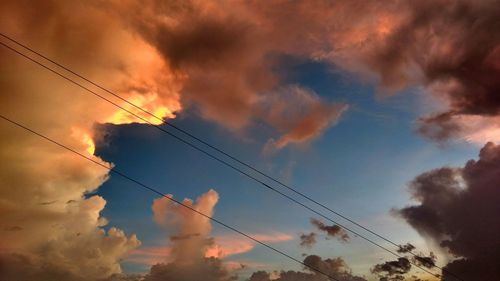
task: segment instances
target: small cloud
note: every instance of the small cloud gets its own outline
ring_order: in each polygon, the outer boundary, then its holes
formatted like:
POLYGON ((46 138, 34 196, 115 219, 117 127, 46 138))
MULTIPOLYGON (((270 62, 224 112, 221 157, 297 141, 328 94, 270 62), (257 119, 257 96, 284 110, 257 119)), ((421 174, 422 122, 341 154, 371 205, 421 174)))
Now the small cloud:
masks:
POLYGON ((313 218, 311 218, 311 224, 315 226, 319 230, 326 232, 327 236, 327 238, 329 237, 336 238, 341 241, 343 242, 347 242, 350 238, 348 234, 339 226, 337 225, 333 225, 329 226, 318 220, 313 218))
POLYGON ((415 248, 416 247, 409 243, 408 243, 404 245, 400 245, 398 250, 396 251, 399 253, 408 253, 414 250, 415 248))
POLYGON ((387 276, 396 276, 408 273, 411 269, 412 266, 408 258, 404 257, 402 257, 394 261, 390 261, 380 264, 375 265, 372 269, 371 268, 372 273, 381 274, 383 274, 387 276))
POLYGON ((313 232, 312 232, 308 234, 301 234, 300 237, 300 246, 308 248, 311 248, 315 243, 316 245, 316 238, 317 234, 313 232))

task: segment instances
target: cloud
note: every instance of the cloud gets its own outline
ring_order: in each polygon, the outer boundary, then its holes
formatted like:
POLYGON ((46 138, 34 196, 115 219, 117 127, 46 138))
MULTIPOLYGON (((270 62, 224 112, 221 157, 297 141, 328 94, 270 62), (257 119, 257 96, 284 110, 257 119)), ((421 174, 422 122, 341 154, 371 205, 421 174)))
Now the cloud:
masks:
POLYGON ((221 260, 214 258, 205 258, 195 265, 191 263, 179 263, 175 262, 166 264, 158 264, 153 266, 148 274, 144 277, 144 281, 193 281, 197 280, 218 281, 229 281, 236 280, 236 276, 231 276, 224 267, 221 260))
MULTIPOLYGON (((379 277, 384 278, 396 278, 396 280, 400 280, 398 279, 404 276, 401 275, 408 273, 411 269, 412 266, 408 258, 402 257, 395 261, 391 261, 376 265, 371 269, 372 273, 380 274, 379 277)), ((403 280, 405 279, 400 279, 403 280)))
POLYGON ((152 265, 165 262, 170 261, 172 256, 172 251, 171 247, 167 246, 159 246, 155 247, 142 247, 132 250, 126 258, 125 261, 132 263, 147 265, 152 265))
POLYGON ((311 248, 315 243, 316 245, 316 235, 318 235, 314 232, 312 232, 308 234, 301 234, 299 238, 300 238, 300 246, 311 248))
MULTIPOLYGON (((39 24, 42 19, 22 16, 27 12, 14 2, 6 3, 4 26, 8 29, 18 31, 16 36, 36 46, 42 45, 40 38, 56 51, 64 45, 66 52, 54 52, 55 57, 79 70, 86 70, 84 61, 99 61, 99 71, 88 75, 98 78, 106 74, 108 86, 161 117, 171 117, 184 107, 193 106, 206 118, 233 130, 243 129, 258 121, 274 126, 279 135, 269 141, 268 147, 281 148, 294 143, 305 143, 315 138, 336 122, 348 106, 319 99, 313 92, 296 85, 288 85, 276 70, 281 64, 279 56, 284 55, 303 60, 321 61, 341 69, 361 75, 362 79, 371 79, 382 89, 395 92, 410 86, 421 85, 431 94, 442 97, 449 103, 448 109, 420 119, 422 133, 436 139, 446 139, 461 131, 463 123, 452 120, 463 117, 496 117, 500 103, 494 99, 499 87, 497 81, 500 38, 487 32, 498 27, 496 0, 473 1, 441 0, 437 3, 426 1, 412 3, 397 1, 373 2, 359 1, 342 1, 315 3, 304 1, 276 1, 264 4, 254 1, 231 3, 231 13, 226 8, 225 1, 128 1, 92 2, 82 11, 91 17, 68 16, 70 8, 62 2, 37 3, 33 10, 44 10, 55 19, 52 26, 39 24), (301 108, 297 115, 284 114, 263 110, 268 103, 278 108, 301 108), (109 78, 110 70, 127 76, 127 82, 117 77, 109 78), (26 33, 34 27, 40 30, 36 37, 26 33), (90 47, 80 42, 94 42, 90 47), (73 27, 74 33, 66 31, 73 27)), ((103 119, 114 123, 128 123, 138 121, 130 114, 114 111, 103 119)), ((156 124, 160 121, 124 103, 127 108, 156 124)))
POLYGON ((328 238, 329 237, 336 238, 340 241, 341 241, 345 242, 349 240, 349 236, 348 235, 340 226, 336 225, 329 226, 318 220, 313 218, 312 217, 310 221, 313 226, 314 226, 319 230, 326 232, 328 238))
MULTIPOLYGON (((421 253, 419 254, 405 255, 396 259, 398 260, 389 261, 374 265, 371 269, 371 273, 377 274, 381 281, 413 280, 420 280, 416 275, 410 276, 411 270, 414 265, 422 268, 433 269, 437 258, 431 251, 428 257, 421 253)), ((408 243, 407 244, 399 246, 398 253, 403 254, 411 253, 416 248, 412 244, 408 243)), ((417 274, 423 274, 427 277, 432 276, 433 281, 435 277, 426 272, 417 272, 417 274)))
MULTIPOLYGON (((271 70, 280 62, 273 58, 273 54, 284 54, 303 59, 323 61, 372 80, 385 92, 396 92, 415 85, 424 86, 428 93, 444 98, 449 103, 446 110, 421 119, 421 132, 433 138, 447 138, 458 128, 447 126, 448 119, 463 116, 493 117, 498 115, 500 103, 496 97, 500 86, 497 78, 499 74, 500 36, 489 31, 499 29, 498 13, 500 8, 496 0, 475 1, 441 0, 436 3, 431 1, 408 2, 394 1, 377 2, 355 1, 316 2, 298 1, 278 1, 263 4, 256 1, 233 3, 233 11, 228 13, 223 2, 188 1, 181 4, 174 2, 162 5, 152 0, 152 8, 133 9, 134 26, 142 36, 157 48, 174 69, 184 72, 189 78, 184 89, 185 102, 198 104, 204 116, 234 128, 245 126, 250 121, 260 100, 277 96, 276 87, 283 86, 280 77, 271 70), (210 37, 205 34, 217 34, 210 37)), ((281 144, 302 140, 299 133, 294 129, 283 135, 281 144)), ((323 127, 317 126, 313 135, 318 135, 323 127)))
POLYGON ((444 139, 461 129, 460 123, 450 122, 462 116, 494 117, 499 115, 500 103, 497 97, 500 90, 500 83, 497 78, 500 74, 500 35, 489 32, 500 27, 498 16, 500 10, 498 1, 450 1, 445 0, 437 2, 423 1, 404 4, 401 10, 408 15, 386 39, 369 53, 368 60, 371 69, 379 74, 382 85, 408 85, 417 83, 426 86, 428 91, 434 95, 445 98, 449 106, 445 111, 421 119, 421 132, 433 138, 444 139))
MULTIPOLYGON (((0 153, 5 164, 0 171, 0 232, 2 265, 2 277, 11 280, 97 280, 121 272, 120 260, 141 243, 136 237, 113 227, 102 228, 109 223, 100 215, 107 202, 104 198, 92 194, 108 177, 107 170, 9 124, 1 121, 0 128, 3 133, 0 142, 0 153)), ((173 117, 172 113, 180 109, 176 87, 158 53, 143 41, 124 31, 122 24, 93 5, 75 7, 64 1, 2 1, 0 12, 0 24, 4 32, 96 81, 106 80, 106 85, 163 117, 173 117)), ((47 135, 106 166, 113 166, 94 155, 96 141, 99 135, 94 128, 95 123, 111 122, 118 124, 140 121, 99 100, 56 76, 17 56, 5 48, 0 49, 0 85, 0 110, 4 115, 47 135)))
MULTIPOLYGON (((326 259, 322 259, 321 257, 314 255, 310 255, 305 258, 303 262, 307 265, 319 270, 328 275, 336 279, 346 281, 366 281, 366 279, 352 274, 342 258, 326 259)), ((260 271, 254 272, 248 280, 249 281, 268 281, 272 280, 283 281, 322 281, 331 280, 330 278, 317 272, 305 267, 305 271, 281 271, 271 279, 271 274, 264 271, 260 271)))
POLYGON ((481 146, 490 141, 497 142, 500 138, 500 117, 492 116, 468 115, 457 115, 453 116, 448 114, 443 114, 432 117, 436 122, 433 123, 428 120, 425 121, 425 125, 419 128, 419 132, 439 142, 444 142, 450 139, 455 138, 461 139, 467 142, 481 146))
POLYGON ((111 228, 106 234, 104 231, 95 231, 91 234, 72 234, 79 237, 68 237, 67 240, 59 239, 54 239, 42 246, 46 248, 31 252, 26 250, 22 251, 3 248, 0 254, 0 271, 2 274, 0 280, 17 280, 21 281, 36 280, 53 280, 92 281, 100 279, 111 275, 120 272, 120 266, 117 259, 124 256, 127 252, 139 245, 139 243, 135 236, 129 237, 125 236, 123 232, 115 228, 111 228))
MULTIPOLYGON (((215 121, 232 130, 244 129, 256 121, 266 123, 274 127, 279 135, 275 140, 270 140, 275 148, 279 149, 293 143, 304 143, 319 136, 322 132, 335 123, 341 114, 347 107, 343 104, 329 102, 319 98, 312 91, 301 88, 297 85, 287 85, 274 69, 280 65, 277 55, 288 54, 310 59, 313 48, 310 44, 298 44, 292 32, 287 32, 288 36, 283 36, 289 19, 275 25, 271 21, 273 17, 279 17, 257 2, 243 2, 231 3, 234 12, 229 12, 222 2, 186 1, 160 1, 150 0, 145 2, 127 1, 117 6, 111 3, 106 7, 109 11, 132 27, 134 31, 159 52, 174 74, 182 79, 181 101, 183 105, 195 107, 204 118, 215 121)), ((283 2, 270 4, 277 10, 290 5, 283 2)), ((310 32, 315 33, 320 25, 316 25, 310 32)), ((316 10, 323 8, 310 6, 316 10)), ((313 15, 309 15, 305 22, 313 15)))
MULTIPOLYGON (((211 231, 211 222, 208 218, 166 198, 162 197, 154 200, 152 207, 153 213, 153 220, 160 226, 173 233, 168 237, 169 245, 165 247, 140 249, 135 252, 136 257, 131 257, 137 262, 158 262, 152 266, 149 272, 143 276, 141 280, 148 281, 174 281, 193 281, 197 280, 220 281, 227 281, 236 280, 236 276, 230 273, 230 269, 234 271, 234 267, 226 266, 218 255, 214 256, 209 255, 211 248, 215 245, 214 239, 209 236, 211 231), (164 260, 157 261, 158 257, 164 260)), ((211 189, 194 201, 190 199, 184 199, 182 203, 208 216, 212 216, 219 197, 216 191, 211 189)))
POLYGON ((432 251, 429 256, 413 256, 412 259, 415 264, 428 268, 432 268, 436 265, 435 263, 437 258, 432 251))
POLYGON ((304 143, 319 136, 325 130, 338 121, 343 112, 349 108, 346 104, 336 103, 327 103, 320 99, 315 93, 310 90, 296 86, 291 86, 286 89, 279 95, 271 95, 263 99, 259 104, 259 110, 266 121, 283 133, 277 140, 270 139, 263 151, 270 151, 282 148, 290 144, 304 143))
POLYGON ((404 245, 400 245, 398 250, 396 251, 399 253, 405 253, 412 252, 415 248, 416 250, 416 247, 409 243, 408 243, 404 245))
MULTIPOLYGON (((244 253, 248 252, 254 249, 256 245, 256 243, 248 239, 244 239, 239 235, 230 234, 232 235, 226 235, 216 236, 213 240, 214 242, 207 250, 204 256, 211 257, 209 256, 222 258, 244 253)), ((249 233, 249 235, 262 242, 271 243, 277 243, 291 240, 294 238, 290 235, 285 233, 275 232, 271 232, 266 234, 258 233, 249 233)))
MULTIPOLYGON (((167 198, 162 197, 154 201, 152 207, 154 221, 159 225, 175 231, 174 237, 184 237, 185 239, 170 239, 172 248, 172 253, 176 261, 183 262, 189 262, 196 258, 202 259, 207 249, 213 242, 208 236, 211 230, 211 223, 209 219, 181 205, 175 203, 167 198)), ((189 199, 184 199, 182 203, 208 216, 212 216, 214 207, 218 200, 218 193, 211 189, 209 191, 198 198, 195 203, 189 199)))
MULTIPOLYGON (((500 179, 500 147, 492 143, 488 143, 481 149, 478 160, 469 160, 462 168, 440 168, 421 174, 410 183, 410 190, 418 205, 409 206, 398 211, 401 216, 422 235, 435 242, 450 255, 452 259, 444 268, 449 271, 468 280, 494 280, 500 278, 498 263, 500 250, 498 246, 498 237, 500 237, 500 228, 496 222, 500 214, 500 209, 498 203, 500 199, 500 190, 497 184, 500 179)), ((442 280, 453 280, 454 276, 448 276, 444 271, 442 280)))

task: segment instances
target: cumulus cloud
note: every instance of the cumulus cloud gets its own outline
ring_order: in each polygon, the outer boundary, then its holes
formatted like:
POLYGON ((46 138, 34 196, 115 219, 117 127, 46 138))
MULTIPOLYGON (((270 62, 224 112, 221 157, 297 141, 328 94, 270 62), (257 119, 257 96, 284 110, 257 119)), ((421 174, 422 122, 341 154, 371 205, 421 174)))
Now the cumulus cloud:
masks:
MULTIPOLYGON (((435 242, 451 256, 452 260, 446 265, 445 269, 467 280, 494 280, 500 278, 500 273, 498 264, 500 251, 498 241, 500 234, 500 226, 496 223, 500 214, 500 191, 498 187, 500 166, 500 147, 492 143, 488 143, 481 149, 478 160, 469 160, 462 168, 440 168, 421 174, 411 182, 410 187, 413 198, 419 203, 399 210, 399 214, 411 225, 425 237, 435 242)), ((444 272, 442 280, 452 280, 455 278, 444 272)), ((434 262, 432 255, 428 261, 421 261, 425 266, 427 262, 434 262)))
MULTIPOLYGON (((366 281, 365 278, 353 275, 342 258, 326 259, 322 259, 321 257, 314 255, 310 255, 304 258, 304 264, 316 269, 338 280, 353 281, 366 281)), ((271 280, 271 274, 263 271, 254 272, 248 281, 269 281, 273 280, 284 281, 322 281, 331 280, 329 277, 312 270, 308 267, 304 267, 306 271, 280 271, 277 276, 273 276, 271 280)))
MULTIPOLYGON (((175 203, 167 198, 163 197, 155 200, 152 206, 154 217, 156 223, 169 229, 175 231, 175 238, 181 237, 184 239, 174 239, 170 238, 174 260, 180 263, 190 263, 205 257, 205 252, 213 242, 209 237, 211 229, 211 223, 209 219, 181 205, 175 203)), ((184 199, 182 203, 202 213, 212 217, 214 207, 218 200, 218 194, 212 189, 197 199, 196 204, 190 199, 184 199)))
MULTIPOLYGON (((152 207, 153 213, 153 218, 156 223, 170 232, 174 232, 168 237, 169 244, 168 248, 159 248, 160 254, 163 249, 162 256, 164 259, 153 265, 148 273, 140 278, 144 281, 193 281, 197 280, 220 281, 227 281, 236 280, 236 276, 232 274, 229 269, 218 256, 212 256, 209 249, 214 246, 214 239, 209 236, 211 231, 211 223, 209 219, 191 210, 164 197, 154 200, 152 207)), ((194 203, 191 199, 184 199, 182 203, 208 216, 212 216, 216 204, 219 198, 217 193, 212 189, 199 197, 194 203)), ((123 280, 119 278, 131 278, 128 276, 114 276, 119 280, 123 280)))
POLYGON ((195 265, 194 264, 180 263, 175 262, 166 264, 158 264, 153 266, 148 274, 144 277, 143 281, 193 281, 197 280, 218 281, 233 281, 237 279, 236 276, 230 275, 223 265, 221 260, 216 258, 210 257, 212 258, 205 258, 200 262, 195 265))
MULTIPOLYGON (((91 195, 107 178, 107 170, 6 123, 1 122, 0 153, 5 164, 0 171, 0 227, 2 278, 9 280, 96 280, 121 271, 120 260, 141 243, 134 235, 127 235, 117 228, 102 228, 109 222, 100 215, 107 201, 99 196, 91 195)), ((63 1, 34 2, 28 1, 2 1, 0 12, 0 24, 5 32, 35 47, 51 57, 64 62, 92 78, 105 77, 114 88, 130 89, 141 80, 157 81, 148 75, 155 70, 143 73, 138 69, 132 71, 131 65, 149 68, 152 62, 146 57, 128 58, 134 50, 148 50, 147 45, 120 31, 116 22, 89 5, 76 11, 73 6, 63 1), (126 46, 118 55, 116 44, 126 46)), ((78 89, 18 57, 3 47, 0 51, 0 69, 0 110, 3 114, 51 137, 105 165, 112 165, 93 155, 95 133, 93 127, 94 122, 113 122, 116 109, 102 103, 78 89)), ((128 98, 141 94, 132 90, 127 92, 128 98)), ((118 123, 129 122, 130 118, 121 117, 118 123)), ((155 103, 161 99, 156 93, 155 103)), ((151 108, 157 108, 150 99, 151 108)), ((151 54, 155 54, 154 49, 148 49, 151 54)))
MULTIPOLYGON (((168 255, 163 255, 164 260, 152 266, 150 272, 136 280, 150 281, 163 280, 189 281, 202 280, 223 281, 238 280, 234 270, 244 268, 244 264, 225 262, 223 258, 232 254, 246 252, 253 248, 253 243, 248 243, 239 236, 223 236, 214 238, 210 238, 211 224, 210 220, 191 211, 180 205, 173 202, 167 198, 160 198, 155 200, 152 206, 154 222, 172 232, 169 237, 168 255)), ((311 254, 304 259, 304 263, 309 266, 341 280, 354 281, 366 281, 363 277, 354 276, 342 258, 326 259, 311 254)), ((305 271, 301 272, 293 271, 283 271, 277 274, 260 271, 254 272, 249 280, 254 281, 261 280, 265 281, 270 280, 316 280, 321 281, 329 279, 308 267, 304 267, 305 271)), ((214 190, 210 190, 195 201, 184 199, 183 204, 211 216, 218 199, 218 195, 214 190)), ((258 234, 251 235, 262 242, 279 242, 293 239, 290 235, 277 233, 268 235, 258 234)), ((131 276, 115 275, 108 281, 135 280, 131 276)))
POLYGON ((337 225, 332 225, 330 226, 325 224, 319 220, 315 219, 316 218, 311 218, 310 220, 311 224, 317 228, 317 229, 326 233, 327 237, 336 238, 341 241, 345 242, 349 240, 349 236, 345 231, 344 229, 337 225))
MULTIPOLYGON (((166 280, 189 281, 202 280, 223 281, 236 280, 235 271, 245 268, 244 264, 233 261, 223 261, 226 257, 247 252, 255 248, 255 243, 239 235, 228 234, 215 237, 210 237, 211 227, 211 221, 207 218, 184 207, 162 196, 154 201, 152 206, 153 214, 153 220, 167 231, 171 233, 168 238, 168 245, 164 247, 140 248, 134 251, 127 260, 144 264, 152 265, 150 272, 141 277, 145 281, 166 280)), ((217 192, 211 189, 196 200, 184 199, 182 203, 196 210, 209 216, 213 216, 214 208, 219 198, 217 192)), ((275 232, 268 234, 249 234, 261 242, 279 242, 291 240, 292 236, 282 233, 275 232)), ((114 276, 118 281, 121 276, 114 276)), ((167 196, 171 198, 172 194, 167 196)))

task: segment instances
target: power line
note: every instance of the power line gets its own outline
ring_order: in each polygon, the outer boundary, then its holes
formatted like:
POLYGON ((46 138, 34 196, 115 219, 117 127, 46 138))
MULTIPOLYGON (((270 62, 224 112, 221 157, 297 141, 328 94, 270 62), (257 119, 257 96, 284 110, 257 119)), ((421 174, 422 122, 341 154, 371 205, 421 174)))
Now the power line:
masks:
MULTIPOLYGON (((348 221, 368 232, 399 248, 401 246, 380 235, 349 218, 319 202, 301 192, 248 164, 225 152, 224 151, 179 127, 168 122, 137 105, 132 103, 113 92, 105 88, 59 63, 2 33, 0 35, 61 68, 102 90, 108 93, 160 121, 224 155, 257 173, 286 188, 294 193, 348 221)), ((337 222, 288 195, 274 188, 246 172, 236 167, 224 160, 212 154, 155 124, 123 107, 68 77, 9 46, 0 41, 0 44, 31 61, 89 92, 122 110, 162 131, 187 145, 224 165, 257 182, 267 188, 299 205, 354 234, 399 258, 404 257, 381 245, 351 229, 337 222)), ((413 265, 434 276, 439 278, 439 275, 432 272, 414 262, 410 261, 413 265)), ((464 280, 438 265, 433 266, 449 274, 459 280, 464 280)), ((421 257, 411 251, 407 252, 416 257, 421 257)))
POLYGON ((165 198, 190 210, 220 225, 245 237, 261 245, 298 263, 335 281, 342 281, 328 274, 321 270, 307 264, 274 247, 273 247, 234 227, 227 224, 204 213, 199 211, 192 207, 183 203, 180 201, 168 196, 154 188, 147 185, 129 176, 113 167, 109 167, 69 147, 46 136, 0 114, 0 118, 27 131, 52 143, 92 162, 129 181, 134 183, 139 186, 165 198))

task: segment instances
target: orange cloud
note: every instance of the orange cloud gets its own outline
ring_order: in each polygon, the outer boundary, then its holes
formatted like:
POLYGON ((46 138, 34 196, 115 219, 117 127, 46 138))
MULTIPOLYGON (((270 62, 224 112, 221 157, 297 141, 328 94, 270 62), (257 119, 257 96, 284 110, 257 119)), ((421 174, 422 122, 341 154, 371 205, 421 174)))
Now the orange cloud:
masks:
MULTIPOLYGON (((249 240, 243 237, 234 235, 228 235, 224 236, 214 237, 214 244, 209 247, 205 253, 205 257, 213 257, 222 258, 234 255, 245 253, 250 251, 256 246, 255 242, 249 240)), ((287 234, 281 233, 271 233, 269 234, 249 234, 254 238, 263 242, 269 242, 274 243, 292 240, 293 238, 292 236, 287 234)))
POLYGON ((76 128, 73 128, 72 130, 72 134, 76 139, 80 140, 81 143, 86 146, 86 150, 89 155, 94 155, 95 149, 95 144, 92 138, 89 133, 85 132, 80 129, 76 128))

